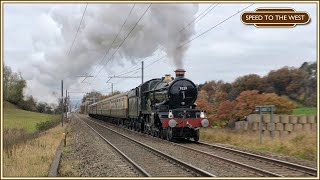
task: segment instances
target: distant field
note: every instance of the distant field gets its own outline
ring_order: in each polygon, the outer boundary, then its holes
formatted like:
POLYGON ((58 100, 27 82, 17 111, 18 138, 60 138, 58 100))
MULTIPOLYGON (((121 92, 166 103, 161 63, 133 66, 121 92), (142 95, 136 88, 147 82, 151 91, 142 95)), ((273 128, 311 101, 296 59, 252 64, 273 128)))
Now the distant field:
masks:
POLYGON ((36 129, 36 124, 42 122, 50 120, 54 118, 58 118, 60 116, 33 112, 22 110, 17 107, 14 105, 8 102, 4 102, 4 107, 3 111, 4 115, 4 123, 3 121, 4 128, 22 128, 26 129, 28 133, 33 133, 36 129))
POLYGON ((316 107, 298 107, 300 108, 293 109, 293 111, 292 115, 315 115, 317 114, 317 110, 316 107))

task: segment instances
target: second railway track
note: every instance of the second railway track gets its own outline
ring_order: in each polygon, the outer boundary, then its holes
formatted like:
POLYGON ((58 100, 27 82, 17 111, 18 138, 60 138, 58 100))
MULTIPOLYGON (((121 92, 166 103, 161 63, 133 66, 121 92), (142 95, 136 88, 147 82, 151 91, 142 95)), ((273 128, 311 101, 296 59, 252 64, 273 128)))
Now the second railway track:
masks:
POLYGON ((144 176, 155 177, 163 177, 178 176, 187 177, 185 176, 194 177, 214 177, 215 175, 195 167, 164 153, 149 146, 139 142, 123 134, 117 132, 107 127, 88 119, 84 119, 76 115, 76 117, 87 125, 101 137, 121 154, 139 170, 144 176))
POLYGON ((317 177, 317 169, 301 165, 280 160, 251 153, 222 146, 201 142, 193 143, 179 144, 176 145, 192 151, 201 153, 211 157, 218 158, 222 160, 227 162, 236 164, 240 166, 264 175, 264 176, 277 177, 317 177))
POLYGON ((313 177, 317 176, 317 169, 297 164, 271 158, 251 153, 230 148, 217 145, 200 142, 198 143, 191 143, 183 145, 179 145, 181 146, 194 151, 198 151, 209 155, 213 155, 223 157, 229 157, 229 160, 234 161, 261 169, 264 169, 265 171, 272 172, 276 175, 280 177, 313 177))

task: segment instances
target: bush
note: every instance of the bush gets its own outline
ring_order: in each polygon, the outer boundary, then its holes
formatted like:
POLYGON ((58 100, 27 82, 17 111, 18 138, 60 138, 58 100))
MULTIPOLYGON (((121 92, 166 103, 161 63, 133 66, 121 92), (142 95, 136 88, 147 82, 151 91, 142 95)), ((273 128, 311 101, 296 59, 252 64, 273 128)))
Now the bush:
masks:
POLYGON ((39 123, 36 124, 36 128, 39 132, 47 130, 56 126, 60 123, 60 122, 59 118, 57 118, 55 119, 46 121, 39 123))

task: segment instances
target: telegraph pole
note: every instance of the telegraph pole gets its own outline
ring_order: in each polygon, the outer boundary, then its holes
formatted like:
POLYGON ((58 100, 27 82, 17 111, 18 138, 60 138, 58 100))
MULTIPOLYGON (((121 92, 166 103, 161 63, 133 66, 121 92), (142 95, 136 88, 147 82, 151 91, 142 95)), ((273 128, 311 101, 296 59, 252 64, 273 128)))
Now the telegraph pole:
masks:
POLYGON ((68 93, 66 88, 66 92, 65 105, 66 107, 65 108, 66 114, 68 111, 68 102, 67 104, 68 97, 68 93))
POLYGON ((113 96, 113 83, 111 83, 111 90, 113 96))
POLYGON ((61 115, 61 122, 63 128, 63 108, 64 110, 63 105, 63 80, 61 80, 61 112, 62 110, 61 115))
POLYGON ((143 84, 144 80, 144 61, 141 62, 142 67, 141 68, 142 72, 141 79, 143 84))
POLYGON ((73 111, 72 110, 70 96, 68 91, 68 97, 69 97, 68 101, 69 105, 69 112, 73 111))

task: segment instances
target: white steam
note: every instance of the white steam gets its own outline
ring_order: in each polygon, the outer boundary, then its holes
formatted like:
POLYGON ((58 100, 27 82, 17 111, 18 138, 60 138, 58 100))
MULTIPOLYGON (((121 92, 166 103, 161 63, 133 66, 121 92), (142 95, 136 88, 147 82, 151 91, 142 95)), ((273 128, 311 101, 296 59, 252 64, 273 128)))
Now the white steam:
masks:
MULTIPOLYGON (((71 53, 68 56, 68 51, 76 33, 85 5, 81 4, 78 5, 60 5, 51 10, 44 18, 48 19, 49 29, 54 29, 53 38, 49 41, 47 36, 35 32, 32 37, 35 51, 43 57, 44 63, 32 63, 29 71, 38 73, 38 75, 34 74, 31 79, 39 82, 38 87, 52 87, 56 87, 60 79, 64 79, 68 88, 75 78, 75 75, 94 74, 93 70, 102 68, 97 66, 103 56, 109 48, 114 38, 119 31, 133 5, 116 4, 108 5, 99 5, 89 4, 71 53)), ((195 32, 195 28, 193 23, 182 31, 179 31, 192 21, 198 10, 198 5, 194 4, 180 4, 176 5, 172 4, 152 4, 150 8, 115 55, 104 69, 104 70, 109 73, 112 66, 131 62, 132 63, 139 59, 148 57, 160 50, 166 53, 169 60, 176 68, 182 68, 184 55, 189 46, 178 47, 190 39, 195 32)), ((150 4, 136 4, 123 28, 114 44, 113 44, 107 57, 105 57, 103 65, 107 61, 127 35, 150 4)), ((31 88, 28 92, 32 92, 31 88)))

